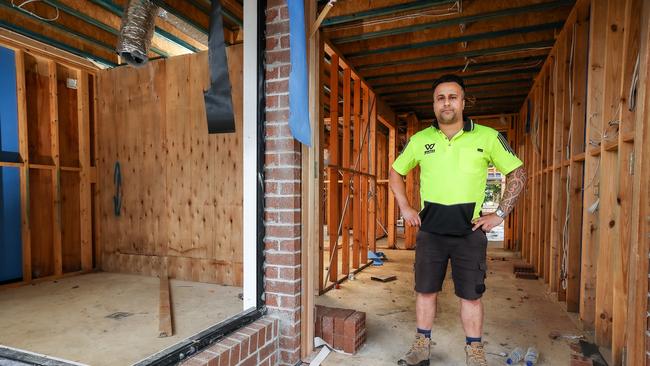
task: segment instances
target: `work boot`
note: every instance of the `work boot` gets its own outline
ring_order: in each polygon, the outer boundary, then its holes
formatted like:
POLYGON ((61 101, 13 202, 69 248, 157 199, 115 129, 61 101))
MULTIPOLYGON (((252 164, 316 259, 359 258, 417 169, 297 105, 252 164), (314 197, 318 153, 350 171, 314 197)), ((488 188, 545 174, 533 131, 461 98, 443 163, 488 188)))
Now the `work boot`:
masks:
POLYGON ((430 352, 431 340, 423 335, 418 333, 414 342, 410 349, 403 358, 399 360, 397 364, 400 366, 429 366, 430 362, 429 360, 430 352))
POLYGON ((473 342, 465 346, 466 356, 466 366, 488 366, 483 346, 483 343, 479 342, 473 342))

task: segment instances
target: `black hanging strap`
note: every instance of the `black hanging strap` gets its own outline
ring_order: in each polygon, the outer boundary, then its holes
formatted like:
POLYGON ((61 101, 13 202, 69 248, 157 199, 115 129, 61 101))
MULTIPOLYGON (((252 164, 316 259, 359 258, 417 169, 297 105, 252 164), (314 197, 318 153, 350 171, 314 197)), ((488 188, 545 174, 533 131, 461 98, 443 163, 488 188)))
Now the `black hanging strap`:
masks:
POLYGON ((229 79, 227 58, 226 55, 220 0, 212 0, 211 10, 209 40, 209 65, 211 81, 210 89, 204 93, 204 97, 209 134, 235 132, 235 126, 231 93, 231 84, 229 79))

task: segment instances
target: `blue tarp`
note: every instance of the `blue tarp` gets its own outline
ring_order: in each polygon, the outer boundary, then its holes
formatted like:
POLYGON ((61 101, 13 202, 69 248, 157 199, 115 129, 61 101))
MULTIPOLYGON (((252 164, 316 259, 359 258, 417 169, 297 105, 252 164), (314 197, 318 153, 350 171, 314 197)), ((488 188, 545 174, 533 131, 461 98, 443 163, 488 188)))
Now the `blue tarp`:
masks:
POLYGON ((307 146, 311 146, 311 134, 309 110, 306 43, 306 39, 304 17, 304 5, 302 0, 288 0, 290 35, 290 52, 291 70, 289 78, 289 103, 290 107, 289 126, 294 138, 307 146))

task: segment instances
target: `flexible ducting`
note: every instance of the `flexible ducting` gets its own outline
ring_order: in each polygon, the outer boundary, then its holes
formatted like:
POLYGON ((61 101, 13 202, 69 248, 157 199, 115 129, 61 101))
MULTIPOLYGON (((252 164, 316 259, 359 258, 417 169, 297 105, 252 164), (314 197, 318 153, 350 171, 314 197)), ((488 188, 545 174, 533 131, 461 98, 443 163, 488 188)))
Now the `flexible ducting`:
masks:
POLYGON ((135 66, 142 66, 149 60, 147 56, 154 30, 155 20, 158 13, 158 7, 153 1, 147 0, 130 0, 127 7, 124 12, 116 51, 128 64, 135 66))

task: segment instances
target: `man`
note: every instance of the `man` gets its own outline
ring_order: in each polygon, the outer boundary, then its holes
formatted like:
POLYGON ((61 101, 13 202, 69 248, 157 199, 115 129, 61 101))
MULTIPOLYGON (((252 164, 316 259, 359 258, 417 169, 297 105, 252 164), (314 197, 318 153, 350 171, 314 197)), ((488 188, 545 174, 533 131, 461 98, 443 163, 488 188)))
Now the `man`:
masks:
POLYGON ((416 237, 415 271, 416 315, 417 332, 415 342, 403 358, 399 360, 398 365, 419 366, 429 365, 431 332, 436 312, 437 293, 441 290, 449 259, 451 263, 455 293, 460 299, 460 315, 466 338, 466 364, 472 366, 487 365, 482 340, 483 307, 480 299, 485 290, 487 237, 485 233, 501 223, 512 210, 526 180, 526 173, 521 162, 507 143, 506 139, 495 130, 475 123, 463 117, 464 101, 464 81, 456 75, 445 75, 434 81, 434 111, 436 119, 431 126, 413 135, 402 153, 395 161, 390 172, 390 184, 406 224, 420 228, 416 237), (506 189, 497 212, 480 217, 480 210, 484 199, 488 165, 490 162, 507 177, 506 189), (416 165, 420 165, 420 189, 422 209, 419 214, 408 204, 403 177, 416 165))

